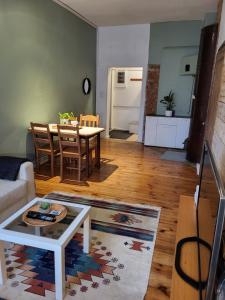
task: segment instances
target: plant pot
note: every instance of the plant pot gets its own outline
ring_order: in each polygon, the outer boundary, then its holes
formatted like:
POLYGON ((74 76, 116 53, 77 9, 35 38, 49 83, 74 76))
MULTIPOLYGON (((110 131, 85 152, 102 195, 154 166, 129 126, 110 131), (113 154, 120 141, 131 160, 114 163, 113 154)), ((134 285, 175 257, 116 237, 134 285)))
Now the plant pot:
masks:
POLYGON ((60 119, 60 124, 63 125, 68 125, 69 123, 69 119, 60 119))
POLYGON ((50 205, 47 207, 46 208, 42 207, 41 206, 40 204, 39 211, 41 213, 46 213, 46 214, 50 212, 51 210, 51 205, 50 205))
POLYGON ((76 126, 78 125, 78 121, 76 120, 72 120, 70 121, 71 125, 76 126))
POLYGON ((168 117, 172 117, 173 113, 173 111, 171 110, 166 110, 165 112, 165 116, 168 117))

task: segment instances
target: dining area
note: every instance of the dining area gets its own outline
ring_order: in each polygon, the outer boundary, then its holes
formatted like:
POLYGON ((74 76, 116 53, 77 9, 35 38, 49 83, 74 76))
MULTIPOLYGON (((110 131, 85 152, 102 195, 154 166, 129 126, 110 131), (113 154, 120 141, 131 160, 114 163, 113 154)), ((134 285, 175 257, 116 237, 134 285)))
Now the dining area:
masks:
POLYGON ((99 127, 100 121, 99 115, 81 115, 78 117, 71 113, 59 113, 59 124, 55 123, 47 123, 30 122, 30 126, 28 129, 32 136, 32 141, 35 153, 35 165, 36 175, 42 176, 47 171, 51 178, 59 174, 57 172, 59 168, 60 182, 72 183, 72 184, 81 182, 88 179, 91 175, 94 169, 100 169, 101 161, 101 133, 105 131, 105 128, 99 127))

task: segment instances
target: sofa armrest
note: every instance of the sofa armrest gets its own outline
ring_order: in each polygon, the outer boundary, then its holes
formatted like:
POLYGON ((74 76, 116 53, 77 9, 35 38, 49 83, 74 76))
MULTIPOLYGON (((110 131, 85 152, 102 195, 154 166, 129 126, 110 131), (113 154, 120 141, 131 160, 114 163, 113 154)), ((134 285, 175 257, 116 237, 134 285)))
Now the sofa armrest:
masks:
POLYGON ((21 164, 20 169, 18 175, 18 179, 21 179, 26 181, 27 183, 27 201, 29 201, 35 198, 35 187, 34 174, 33 163, 29 162, 24 162, 26 163, 21 164))

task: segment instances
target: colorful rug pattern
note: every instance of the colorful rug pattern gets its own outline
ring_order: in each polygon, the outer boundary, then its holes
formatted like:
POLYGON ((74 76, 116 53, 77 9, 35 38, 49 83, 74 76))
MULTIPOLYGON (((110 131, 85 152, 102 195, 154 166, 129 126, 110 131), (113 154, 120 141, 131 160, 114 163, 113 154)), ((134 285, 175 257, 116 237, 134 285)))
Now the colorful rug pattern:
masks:
MULTIPOLYGON (((125 204, 89 199, 70 195, 52 193, 46 197, 52 199, 75 202, 92 206, 92 244, 90 254, 83 253, 83 238, 82 229, 77 233, 67 246, 65 255, 66 259, 65 263, 66 271, 66 300, 73 299, 97 299, 101 300, 110 299, 125 299, 140 300, 144 297, 147 287, 149 274, 156 236, 160 212, 159 208, 148 207, 144 206, 134 206, 125 204)), ((54 256, 53 252, 41 249, 19 245, 9 244, 6 250, 8 280, 6 286, 0 288, 0 296, 9 300, 55 299, 54 256)), ((53 234, 53 227, 49 232, 49 236, 53 234)), ((54 234, 57 234, 57 227, 54 227, 54 234)))

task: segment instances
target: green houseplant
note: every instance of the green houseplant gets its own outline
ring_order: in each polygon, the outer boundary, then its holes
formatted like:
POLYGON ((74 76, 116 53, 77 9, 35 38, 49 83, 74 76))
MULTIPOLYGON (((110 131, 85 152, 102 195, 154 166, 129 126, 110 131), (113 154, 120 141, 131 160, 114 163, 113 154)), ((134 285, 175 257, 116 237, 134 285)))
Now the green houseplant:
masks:
POLYGON ((72 120, 76 119, 73 112, 67 112, 63 113, 59 112, 58 115, 60 120, 60 124, 69 124, 70 122, 70 120, 72 120))
POLYGON ((164 97, 164 98, 160 100, 160 104, 161 103, 166 106, 165 116, 171 117, 173 114, 173 108, 175 107, 175 103, 174 94, 171 89, 171 91, 168 93, 170 94, 164 97))
POLYGON ((43 213, 49 213, 49 212, 51 208, 51 207, 50 203, 46 202, 41 202, 39 209, 40 212, 43 213))

